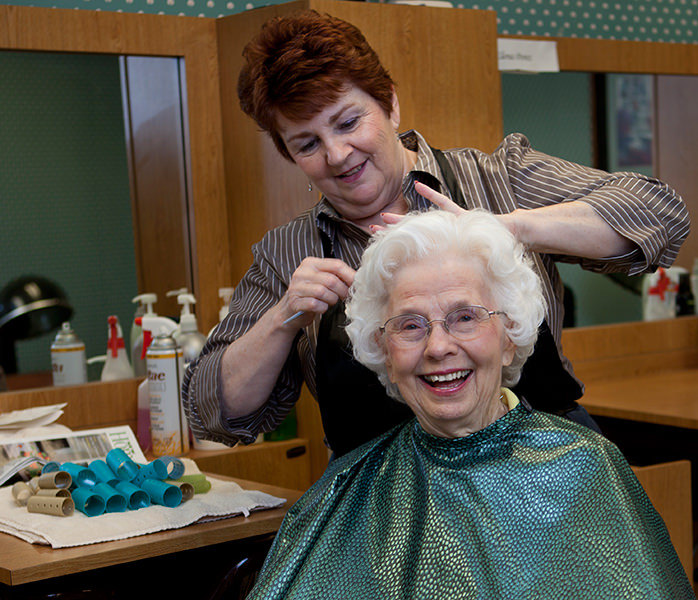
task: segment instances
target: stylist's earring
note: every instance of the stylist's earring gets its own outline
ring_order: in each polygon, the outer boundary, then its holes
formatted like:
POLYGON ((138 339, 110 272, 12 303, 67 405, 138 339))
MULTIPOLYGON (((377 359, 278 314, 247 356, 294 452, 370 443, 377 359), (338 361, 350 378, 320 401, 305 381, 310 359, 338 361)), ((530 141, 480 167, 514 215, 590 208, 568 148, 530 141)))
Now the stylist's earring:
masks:
POLYGON ((312 184, 312 183, 309 179, 308 184, 308 192, 312 192, 313 189, 312 184))

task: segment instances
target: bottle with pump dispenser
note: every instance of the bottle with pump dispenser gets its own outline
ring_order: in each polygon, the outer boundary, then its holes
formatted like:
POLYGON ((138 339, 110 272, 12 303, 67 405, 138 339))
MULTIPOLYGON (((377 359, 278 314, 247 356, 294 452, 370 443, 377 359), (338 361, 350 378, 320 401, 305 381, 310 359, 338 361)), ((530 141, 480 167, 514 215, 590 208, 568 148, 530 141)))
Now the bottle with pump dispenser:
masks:
POLYGON ((177 301, 182 307, 178 329, 174 332, 173 336, 179 347, 182 348, 185 368, 198 357, 202 350, 207 339, 206 336, 199 331, 196 317, 191 308, 196 301, 193 295, 188 293, 184 293, 177 296, 177 301))
POLYGON ((77 385, 87 382, 87 366, 84 343, 75 333, 68 322, 64 322, 51 346, 52 377, 54 386, 77 385))
POLYGON ((157 316, 153 309, 154 302, 157 302, 157 295, 153 293, 146 293, 135 296, 132 300, 133 303, 138 303, 130 331, 129 348, 133 370, 136 377, 146 377, 145 353, 143 350, 143 335, 142 328, 137 322, 137 318, 145 316, 157 316))
MULTIPOLYGON (((219 324, 226 317, 229 312, 230 303, 235 289, 234 287, 224 287, 218 289, 218 295, 222 300, 222 304, 219 310, 219 324)), ((215 325, 207 332, 209 337, 217 325, 215 325)))
POLYGON ((226 287, 222 288, 219 288, 218 293, 219 298, 221 298, 223 302, 221 307, 219 310, 219 322, 225 318, 229 312, 230 304, 235 288, 233 287, 226 287))
MULTIPOLYGON (((137 395, 137 427, 136 436, 140 446, 144 453, 150 452, 152 445, 150 419, 150 401, 147 375, 138 386, 137 395)), ((150 332, 145 332, 142 328, 142 315, 134 318, 134 322, 141 332, 143 342, 141 345, 141 356, 139 357, 145 365, 146 359, 146 353, 151 341, 151 337, 150 332)))
POLYGON ((117 316, 112 315, 108 317, 108 338, 106 360, 101 375, 101 381, 110 381, 134 377, 134 372, 129 361, 126 351, 122 330, 117 316))
POLYGON ((152 336, 146 352, 147 376, 150 412, 150 424, 152 447, 154 456, 181 455, 189 450, 189 430, 181 399, 181 387, 184 369, 183 352, 172 336, 177 327, 177 323, 165 317, 145 317, 141 319, 145 342, 152 336))

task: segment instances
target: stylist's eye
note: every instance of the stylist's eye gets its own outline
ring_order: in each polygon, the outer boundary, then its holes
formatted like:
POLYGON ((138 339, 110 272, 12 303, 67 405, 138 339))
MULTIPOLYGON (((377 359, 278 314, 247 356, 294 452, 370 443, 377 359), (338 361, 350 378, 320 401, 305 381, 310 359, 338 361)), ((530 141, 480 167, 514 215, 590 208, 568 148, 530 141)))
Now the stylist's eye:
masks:
POLYGON ((309 152, 313 150, 317 142, 317 140, 316 139, 312 139, 302 145, 298 150, 299 153, 305 153, 309 152))
POLYGON ((343 130, 351 130, 357 125, 359 121, 359 117, 355 116, 344 121, 340 124, 340 129, 343 130))

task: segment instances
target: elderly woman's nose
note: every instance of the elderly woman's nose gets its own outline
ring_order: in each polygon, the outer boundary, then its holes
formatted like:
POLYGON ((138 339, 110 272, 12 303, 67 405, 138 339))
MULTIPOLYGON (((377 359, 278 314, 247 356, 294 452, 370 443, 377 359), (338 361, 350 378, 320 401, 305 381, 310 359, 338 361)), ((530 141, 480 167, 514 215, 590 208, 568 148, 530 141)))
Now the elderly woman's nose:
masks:
POLYGON ((453 352, 456 346, 455 338, 446 330, 443 322, 439 321, 431 323, 431 328, 427 335, 425 352, 431 356, 438 357, 453 352))

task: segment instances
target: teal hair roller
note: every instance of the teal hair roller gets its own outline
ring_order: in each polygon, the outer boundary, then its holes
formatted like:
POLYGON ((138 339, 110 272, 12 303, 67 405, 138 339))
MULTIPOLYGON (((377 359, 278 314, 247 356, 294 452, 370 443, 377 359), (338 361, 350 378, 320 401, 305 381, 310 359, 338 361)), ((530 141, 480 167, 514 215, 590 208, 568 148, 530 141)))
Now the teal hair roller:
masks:
POLYGON ((131 482, 121 481, 115 485, 116 490, 127 498, 128 508, 131 510, 135 510, 149 506, 151 503, 149 494, 144 490, 131 482))
POLYGON ((69 462, 62 463, 61 470, 66 472, 71 476, 73 483, 80 487, 93 487, 97 482, 97 478, 94 472, 90 469, 84 466, 69 462))
POLYGON ((168 507, 173 508, 179 505, 182 500, 182 492, 179 487, 169 484, 157 479, 145 479, 139 486, 149 494, 153 502, 168 507))
POLYGON ((119 480, 114 472, 104 460, 98 459, 89 463, 89 469, 95 473, 98 481, 109 484, 113 486, 119 480))
POLYGON ((104 513, 106 508, 106 501, 98 494, 93 492, 91 488, 79 487, 72 491, 72 497, 76 509, 90 517, 100 515, 104 513))
POLYGON ((99 482, 91 490, 103 498, 105 502, 105 512, 110 513, 119 512, 123 512, 127 510, 127 498, 108 483, 99 482))
POLYGON ((106 463, 116 475, 118 479, 126 481, 133 481, 139 472, 139 467, 126 453, 122 448, 115 448, 107 453, 106 459, 106 463))

